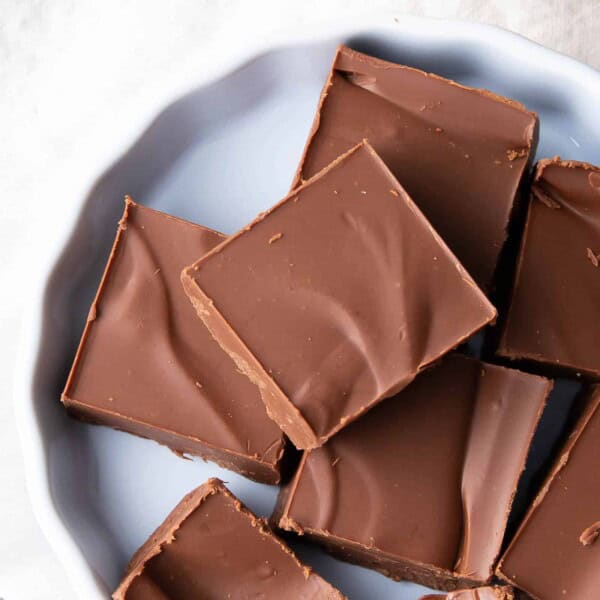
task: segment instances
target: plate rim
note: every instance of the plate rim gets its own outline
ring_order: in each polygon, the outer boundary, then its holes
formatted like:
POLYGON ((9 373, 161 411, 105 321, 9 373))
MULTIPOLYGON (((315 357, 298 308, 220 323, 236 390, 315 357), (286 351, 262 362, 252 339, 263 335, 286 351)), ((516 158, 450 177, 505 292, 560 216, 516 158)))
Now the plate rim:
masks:
MULTIPOLYGON (((290 46, 315 43, 364 34, 414 34, 425 29, 442 43, 473 41, 501 51, 521 62, 543 64, 563 80, 572 81, 600 98, 600 72, 590 66, 520 35, 498 26, 460 20, 382 13, 366 18, 355 17, 339 21, 280 30, 259 40, 247 40, 244 45, 215 61, 212 68, 185 85, 175 85, 168 93, 169 100, 161 106, 153 107, 120 147, 114 149, 97 172, 101 175, 112 168, 165 108, 190 91, 206 86, 229 75, 264 54, 290 46)), ((78 596, 88 598, 104 598, 103 587, 61 517, 51 491, 51 479, 42 435, 43 425, 38 421, 34 405, 33 383, 41 338, 44 301, 48 282, 73 232, 85 200, 93 184, 93 180, 76 196, 80 199, 65 217, 54 247, 45 249, 43 260, 37 259, 39 275, 34 283, 23 313, 16 360, 12 399, 23 459, 27 493, 37 522, 55 554, 64 567, 71 585, 78 596)))

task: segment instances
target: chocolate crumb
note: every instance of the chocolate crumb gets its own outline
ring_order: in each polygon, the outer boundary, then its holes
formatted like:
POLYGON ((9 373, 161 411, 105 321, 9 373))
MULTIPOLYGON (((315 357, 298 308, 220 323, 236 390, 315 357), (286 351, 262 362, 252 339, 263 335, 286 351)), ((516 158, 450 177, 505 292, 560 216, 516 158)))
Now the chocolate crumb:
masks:
POLYGON ((524 158, 527 154, 528 150, 524 148, 520 148, 522 149, 510 149, 506 151, 506 153, 508 160, 513 161, 519 158, 524 158))
POLYGON ((597 521, 583 531, 579 538, 580 543, 584 546, 588 546, 592 545, 596 541, 600 534, 600 521, 597 521))
POLYGON ((275 234, 269 239, 268 243, 271 244, 277 241, 283 237, 283 234, 280 232, 275 234))
POLYGON ((97 317, 97 309, 95 301, 91 306, 90 309, 88 313, 87 322, 91 322, 95 320, 97 317))

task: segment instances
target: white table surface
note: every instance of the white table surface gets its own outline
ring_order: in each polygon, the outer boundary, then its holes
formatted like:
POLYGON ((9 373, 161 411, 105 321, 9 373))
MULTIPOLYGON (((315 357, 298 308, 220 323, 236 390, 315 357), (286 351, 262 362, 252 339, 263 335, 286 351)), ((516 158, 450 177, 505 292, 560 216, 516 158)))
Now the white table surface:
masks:
POLYGON ((30 281, 36 277, 36 253, 43 253, 53 239, 52 226, 61 221, 61 207, 73 206, 80 199, 74 191, 84 189, 110 157, 113 150, 130 137, 154 109, 203 70, 211 70, 211 56, 238 52, 256 36, 263 38, 295 27, 309 27, 333 18, 358 16, 380 10, 392 20, 406 13, 481 21, 509 28, 600 69, 600 13, 597 0, 484 1, 470 0, 305 0, 298 2, 249 0, 173 0, 167 3, 126 0, 107 0, 95 3, 71 0, 0 0, 0 341, 0 600, 67 600, 75 597, 61 564, 51 552, 32 515, 24 483, 21 454, 12 409, 12 373, 19 338, 22 310, 30 281))

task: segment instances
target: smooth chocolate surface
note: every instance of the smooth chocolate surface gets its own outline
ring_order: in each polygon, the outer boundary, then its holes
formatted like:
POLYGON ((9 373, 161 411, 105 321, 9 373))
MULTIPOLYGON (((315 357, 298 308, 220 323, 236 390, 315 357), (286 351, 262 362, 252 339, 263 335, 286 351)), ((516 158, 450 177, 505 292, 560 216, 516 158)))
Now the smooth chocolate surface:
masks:
POLYGON ((422 597, 421 600, 515 600, 514 590, 509 586, 494 586, 496 585, 452 591, 446 594, 439 595, 437 594, 430 594, 422 597))
POLYGON ((538 125, 537 116, 516 102, 483 90, 465 87, 435 75, 368 56, 342 46, 337 52, 329 79, 326 84, 294 186, 314 175, 337 156, 362 139, 366 137, 475 280, 485 290, 491 292, 495 269, 507 238, 509 224, 521 182, 535 153, 538 125))
POLYGON ((304 453, 298 472, 280 494, 272 522, 282 529, 296 532, 318 542, 343 559, 373 568, 395 579, 408 579, 437 589, 453 590, 489 582, 501 547, 511 505, 551 383, 544 378, 488 364, 453 353, 418 378, 395 397, 389 399, 316 450, 304 453))
POLYGON ((600 385, 590 389, 586 410, 572 433, 547 480, 498 566, 498 575, 525 591, 533 598, 540 600, 554 600, 566 598, 576 600, 597 600, 600 593, 600 543, 596 537, 600 526, 600 479, 599 475, 600 457, 600 385))
POLYGON ((600 337, 599 309, 600 305, 600 168, 588 164, 555 159, 538 162, 532 189, 531 201, 522 243, 511 302, 498 348, 498 354, 506 358, 536 363, 546 371, 585 376, 595 380, 600 379, 600 353, 597 348, 600 337))
POLYGON ((91 308, 77 355, 61 400, 72 414, 86 420, 106 425, 158 441, 179 453, 188 453, 215 461, 259 481, 274 483, 280 481, 280 463, 284 449, 284 436, 267 415, 257 389, 240 373, 199 321, 180 284, 179 273, 184 266, 226 238, 221 234, 138 205, 128 199, 109 261, 96 298, 91 308))
POLYGON ((343 596, 325 581, 300 562, 286 545, 272 534, 262 519, 258 519, 235 498, 218 479, 211 479, 185 497, 131 560, 125 578, 113 595, 114 600, 178 600, 227 598, 232 600, 256 598, 280 600, 286 598, 305 600, 342 600, 343 596))
POLYGON ((384 398, 402 389, 424 368, 495 318, 495 310, 371 147, 363 141, 262 216, 184 271, 181 280, 201 319, 238 366, 258 386, 269 413, 298 448, 314 448, 384 398))

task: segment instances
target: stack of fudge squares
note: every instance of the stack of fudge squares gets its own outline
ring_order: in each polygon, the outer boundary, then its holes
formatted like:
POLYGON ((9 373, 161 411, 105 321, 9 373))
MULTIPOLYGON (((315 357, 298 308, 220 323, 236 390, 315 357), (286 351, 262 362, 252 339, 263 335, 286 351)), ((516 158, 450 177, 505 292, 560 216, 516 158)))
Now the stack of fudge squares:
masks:
POLYGON ((556 158, 540 160, 532 170, 538 132, 538 117, 513 100, 341 47, 337 51, 291 191, 283 200, 231 237, 137 204, 129 198, 61 400, 73 416, 155 440, 176 452, 209 460, 259 482, 282 486, 269 523, 255 516, 215 478, 188 494, 132 558, 114 599, 275 598, 343 598, 341 593, 297 559, 281 538, 300 536, 344 560, 449 593, 427 597, 454 600, 507 600, 515 598, 587 600, 600 599, 600 386, 600 273, 600 168, 556 158), (562 443, 518 527, 506 528, 513 501, 555 376, 583 383, 562 443), (467 342, 477 333, 485 340, 477 353, 467 342))

